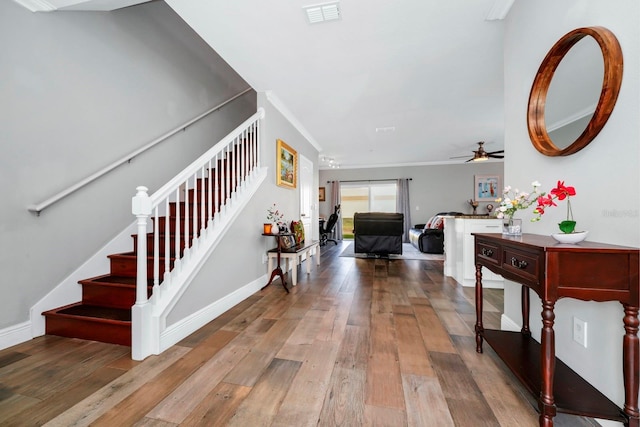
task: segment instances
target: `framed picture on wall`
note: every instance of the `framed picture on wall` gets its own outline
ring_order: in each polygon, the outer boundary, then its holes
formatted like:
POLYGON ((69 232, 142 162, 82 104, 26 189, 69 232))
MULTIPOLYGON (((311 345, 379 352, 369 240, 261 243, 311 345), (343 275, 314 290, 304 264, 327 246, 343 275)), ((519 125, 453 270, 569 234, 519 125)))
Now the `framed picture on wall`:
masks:
POLYGON ((497 198, 501 197, 501 193, 502 189, 499 175, 474 175, 474 200, 481 202, 494 202, 497 198))
POLYGON ((326 201, 325 187, 319 187, 319 201, 323 202, 326 201))
POLYGON ((296 188, 297 180, 297 152, 283 141, 277 138, 276 172, 277 174, 277 185, 290 188, 296 188))

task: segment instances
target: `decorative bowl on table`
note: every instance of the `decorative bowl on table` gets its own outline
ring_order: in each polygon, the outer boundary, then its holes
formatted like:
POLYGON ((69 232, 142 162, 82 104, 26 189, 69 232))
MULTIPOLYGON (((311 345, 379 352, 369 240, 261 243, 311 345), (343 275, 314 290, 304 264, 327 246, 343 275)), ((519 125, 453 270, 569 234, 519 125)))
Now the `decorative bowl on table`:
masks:
POLYGON ((565 243, 572 244, 578 243, 586 239, 588 231, 579 231, 581 232, 565 233, 555 233, 551 235, 555 240, 561 243, 565 243))

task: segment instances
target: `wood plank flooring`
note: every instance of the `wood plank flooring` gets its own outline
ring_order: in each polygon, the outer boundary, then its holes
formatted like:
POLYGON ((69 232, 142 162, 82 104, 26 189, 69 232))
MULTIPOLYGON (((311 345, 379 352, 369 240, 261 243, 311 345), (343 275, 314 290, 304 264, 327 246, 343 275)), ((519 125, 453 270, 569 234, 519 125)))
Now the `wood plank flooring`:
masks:
MULTIPOLYGON (((0 351, 0 426, 284 426, 288 427, 317 426, 538 426, 538 416, 525 391, 486 344, 484 354, 475 353, 473 290, 442 276, 443 261, 365 259, 338 257, 348 242, 323 247, 321 267, 313 266, 311 275, 299 274, 298 285, 287 295, 278 282, 244 301, 162 354, 139 362, 131 361, 129 347, 50 336, 46 336, 0 351)), ((485 290, 485 328, 499 328, 502 305, 502 290, 485 290)), ((555 418, 555 426, 595 426, 594 420, 560 414, 555 418)))

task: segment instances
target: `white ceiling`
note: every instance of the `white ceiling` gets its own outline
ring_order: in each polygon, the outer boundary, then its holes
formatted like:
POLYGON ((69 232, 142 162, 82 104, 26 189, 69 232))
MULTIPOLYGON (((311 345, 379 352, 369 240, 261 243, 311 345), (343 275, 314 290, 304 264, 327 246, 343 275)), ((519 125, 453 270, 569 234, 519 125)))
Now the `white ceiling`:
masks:
MULTIPOLYGON (((452 156, 473 155, 477 141, 486 141, 485 150, 492 151, 503 149, 503 20, 486 20, 490 13, 506 14, 514 0, 339 0, 340 20, 309 24, 303 6, 323 3, 312 0, 232 0, 165 0, 192 27, 257 91, 268 92, 295 117, 300 129, 321 151, 320 155, 332 158, 343 168, 447 163, 452 162, 463 163, 466 159, 450 160, 452 156)), ((16 0, 21 2, 56 5, 71 9, 95 9, 111 2, 131 4, 135 0, 16 0)))

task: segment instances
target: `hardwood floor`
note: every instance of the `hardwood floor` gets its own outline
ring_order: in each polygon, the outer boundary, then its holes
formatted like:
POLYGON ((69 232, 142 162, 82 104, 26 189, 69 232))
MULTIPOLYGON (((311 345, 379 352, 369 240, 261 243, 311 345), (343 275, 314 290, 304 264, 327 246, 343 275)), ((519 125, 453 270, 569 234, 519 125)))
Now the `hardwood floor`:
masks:
MULTIPOLYGON (((300 272, 297 286, 287 295, 278 282, 247 299, 162 354, 139 362, 131 361, 129 347, 51 336, 46 336, 0 351, 0 425, 5 426, 288 426, 537 426, 538 416, 523 390, 486 343, 484 355, 475 353, 473 289, 460 287, 454 280, 442 277, 443 261, 364 259, 338 257, 347 243, 324 246, 321 267, 314 266, 310 276, 300 272)), ((502 290, 485 290, 485 327, 499 328, 502 305, 502 290)), ((559 414, 555 426, 593 426, 593 420, 559 414)))

